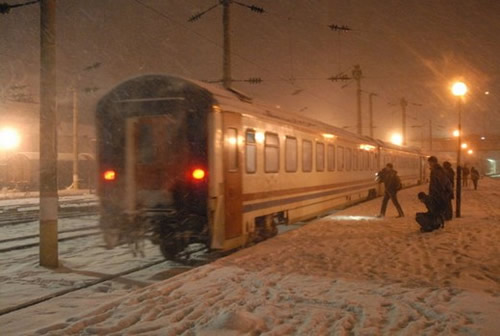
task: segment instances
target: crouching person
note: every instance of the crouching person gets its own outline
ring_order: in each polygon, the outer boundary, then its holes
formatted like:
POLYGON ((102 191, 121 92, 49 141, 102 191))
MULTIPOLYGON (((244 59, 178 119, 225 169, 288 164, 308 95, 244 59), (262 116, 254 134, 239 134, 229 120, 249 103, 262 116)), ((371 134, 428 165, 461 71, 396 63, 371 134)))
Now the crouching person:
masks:
POLYGON ((444 218, 439 208, 435 203, 431 197, 423 192, 419 192, 418 195, 418 199, 423 203, 424 203, 427 209, 427 212, 420 212, 416 213, 416 220, 420 227, 420 232, 430 232, 440 228, 444 227, 444 218))

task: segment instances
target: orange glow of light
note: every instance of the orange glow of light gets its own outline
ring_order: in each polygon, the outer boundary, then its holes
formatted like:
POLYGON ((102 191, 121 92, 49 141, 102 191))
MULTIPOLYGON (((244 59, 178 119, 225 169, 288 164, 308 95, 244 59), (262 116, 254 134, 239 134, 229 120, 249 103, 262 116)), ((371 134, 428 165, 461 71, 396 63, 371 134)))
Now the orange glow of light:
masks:
POLYGON ((471 149, 469 149, 468 152, 468 154, 473 154, 473 150, 471 149))
POLYGON ((453 136, 458 137, 460 133, 458 130, 454 130, 453 132, 453 136))
POLYGON ((453 84, 451 90, 453 95, 456 96, 464 96, 467 92, 468 89, 465 83, 461 82, 457 82, 453 84))
POLYGON ((396 145, 401 145, 403 141, 402 135, 398 133, 396 133, 391 136, 391 143, 395 144, 396 145))
POLYGON ((113 170, 108 170, 103 173, 104 180, 109 181, 114 181, 116 178, 116 172, 113 170))
POLYGON ((205 171, 202 169, 198 168, 192 171, 192 177, 196 180, 200 180, 204 178, 205 176, 205 171))
POLYGON ((461 148, 465 149, 469 146, 465 143, 462 143, 461 146, 461 148))
POLYGON ((375 146, 370 145, 366 144, 362 144, 358 147, 362 150, 370 151, 376 148, 375 147, 375 146))

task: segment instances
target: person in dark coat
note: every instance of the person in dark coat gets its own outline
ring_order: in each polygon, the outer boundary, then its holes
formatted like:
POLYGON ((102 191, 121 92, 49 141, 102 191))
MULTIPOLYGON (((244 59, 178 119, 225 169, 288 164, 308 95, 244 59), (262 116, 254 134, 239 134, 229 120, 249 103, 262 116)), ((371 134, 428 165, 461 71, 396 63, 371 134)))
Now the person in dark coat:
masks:
POLYGON ((416 213, 416 220, 420 227, 420 232, 430 232, 440 228, 444 227, 444 221, 443 217, 439 213, 439 209, 433 201, 431 197, 423 192, 418 192, 418 199, 423 203, 424 203, 428 211, 424 213, 425 212, 420 212, 416 213))
POLYGON ((428 162, 431 170, 430 175, 429 192, 430 202, 432 202, 434 211, 435 214, 444 218, 451 198, 453 196, 453 192, 452 185, 445 171, 441 165, 440 166, 437 159, 434 155, 428 158, 428 162))
POLYGON ((444 215, 444 219, 448 221, 452 219, 453 209, 452 204, 452 200, 454 197, 454 185, 455 173, 449 161, 444 161, 443 164, 443 168, 445 172, 451 183, 452 189, 451 196, 448 202, 448 206, 444 215))
POLYGON ((462 169, 462 176, 463 184, 461 184, 465 187, 468 186, 468 179, 470 172, 468 167, 466 166, 468 165, 464 165, 462 169))
POLYGON ((479 172, 475 167, 471 167, 470 173, 472 182, 473 182, 474 188, 474 190, 477 190, 478 181, 480 176, 479 172))
POLYGON ((398 175, 397 176, 397 171, 393 169, 393 165, 391 163, 387 163, 386 167, 377 173, 379 183, 384 183, 385 189, 384 197, 382 202, 380 214, 376 217, 384 217, 389 199, 391 199, 396 208, 398 212, 398 217, 404 217, 404 213, 398 201, 397 196, 397 192, 402 188, 401 181, 398 175))

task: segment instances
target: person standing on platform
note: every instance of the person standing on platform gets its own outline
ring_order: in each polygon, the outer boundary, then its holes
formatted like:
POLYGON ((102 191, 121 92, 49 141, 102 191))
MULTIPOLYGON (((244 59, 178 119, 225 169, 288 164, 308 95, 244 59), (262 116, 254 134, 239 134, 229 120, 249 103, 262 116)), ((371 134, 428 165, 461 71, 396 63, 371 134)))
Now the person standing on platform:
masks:
POLYGON ((463 181, 462 186, 464 187, 468 186, 468 179, 470 172, 468 167, 466 166, 468 165, 464 165, 462 171, 462 177, 463 181))
POLYGON ((449 161, 444 161, 443 164, 443 168, 451 183, 452 188, 451 197, 450 197, 448 202, 448 206, 444 215, 444 219, 447 220, 451 220, 452 218, 453 211, 452 204, 452 199, 454 199, 454 187, 455 173, 449 161))
POLYGON ((404 213, 398 201, 397 196, 397 192, 402 189, 402 184, 396 170, 393 169, 393 165, 391 163, 387 163, 386 167, 377 173, 378 181, 380 183, 384 183, 385 191, 380 213, 377 217, 384 217, 389 199, 391 199, 396 208, 398 212, 397 218, 404 217, 404 213))
POLYGON ((478 181, 480 176, 479 172, 475 167, 471 167, 470 173, 472 182, 473 182, 474 190, 477 190, 478 181))
POLYGON ((430 174, 429 193, 430 201, 432 202, 435 214, 443 217, 444 220, 450 200, 453 195, 452 185, 445 171, 441 165, 439 165, 437 158, 434 156, 429 156, 428 161, 431 170, 430 174))

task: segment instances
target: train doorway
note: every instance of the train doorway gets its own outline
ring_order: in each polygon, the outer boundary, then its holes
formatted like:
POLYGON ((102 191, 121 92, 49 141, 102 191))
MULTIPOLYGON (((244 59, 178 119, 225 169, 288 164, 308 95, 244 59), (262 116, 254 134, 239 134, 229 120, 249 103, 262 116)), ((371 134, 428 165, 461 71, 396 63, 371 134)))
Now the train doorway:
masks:
POLYGON ((225 240, 241 236, 242 232, 242 159, 241 139, 243 135, 241 128, 241 116, 237 114, 227 112, 223 114, 224 140, 224 187, 225 199, 224 203, 225 207, 225 240))

